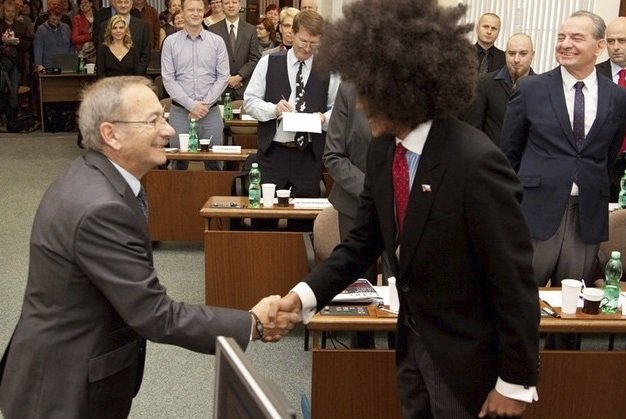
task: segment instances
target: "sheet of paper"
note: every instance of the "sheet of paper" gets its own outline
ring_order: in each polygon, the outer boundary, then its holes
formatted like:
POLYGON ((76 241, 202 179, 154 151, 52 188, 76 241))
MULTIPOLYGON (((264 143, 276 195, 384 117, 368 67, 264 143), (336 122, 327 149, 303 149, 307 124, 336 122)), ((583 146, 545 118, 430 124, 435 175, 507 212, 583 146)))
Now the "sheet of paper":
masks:
POLYGON ((320 115, 316 113, 307 113, 285 112, 282 115, 283 123, 282 127, 284 131, 291 132, 301 132, 320 133, 322 132, 320 115))
MULTIPOLYGON (((562 301, 561 294, 561 290, 560 289, 556 290, 539 290, 539 298, 545 301, 554 307, 561 307, 562 301)), ((579 298, 577 306, 583 308, 583 299, 579 298)))

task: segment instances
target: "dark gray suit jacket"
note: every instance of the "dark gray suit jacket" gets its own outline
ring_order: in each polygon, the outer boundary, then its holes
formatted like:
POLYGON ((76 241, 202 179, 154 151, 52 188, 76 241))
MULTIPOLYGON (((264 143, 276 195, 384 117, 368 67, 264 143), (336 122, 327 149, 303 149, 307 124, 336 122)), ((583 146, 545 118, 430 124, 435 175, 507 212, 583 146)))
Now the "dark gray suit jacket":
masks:
POLYGON ((546 240, 554 235, 558 228, 569 200, 572 184, 575 179, 579 189, 579 203, 580 236, 586 244, 596 244, 608 239, 609 167, 613 164, 626 130, 626 92, 606 77, 598 76, 598 92, 597 115, 581 149, 577 150, 563 91, 561 69, 558 67, 548 72, 521 80, 508 106, 502 132, 502 148, 516 171, 524 188, 522 207, 527 219, 532 237, 541 240, 546 240))
POLYGON ((342 82, 339 87, 332 114, 328 127, 323 158, 326 169, 333 179, 334 183, 328 199, 339 212, 351 218, 355 218, 360 193, 363 189, 365 173, 367 151, 371 140, 371 132, 365 114, 361 111, 356 109, 356 92, 353 86, 346 82, 342 82))
POLYGON ((52 184, 44 196, 35 217, 31 238, 29 274, 21 316, 7 351, 6 367, 0 373, 0 407, 6 418, 77 418, 126 417, 139 383, 144 359, 140 349, 145 339, 176 345, 202 353, 214 353, 217 335, 234 336, 242 347, 247 347, 252 321, 248 312, 172 301, 159 281, 153 263, 152 250, 146 222, 138 201, 125 180, 106 157, 96 152, 89 152, 73 162, 68 171, 52 184))
POLYGON ((243 95, 252 74, 261 55, 255 26, 240 19, 237 33, 235 50, 233 51, 231 45, 229 35, 229 22, 224 18, 222 21, 208 27, 208 30, 222 37, 226 45, 229 58, 231 76, 239 74, 242 78, 242 87, 238 89, 234 90, 229 87, 224 91, 231 93, 232 99, 243 99, 243 95))
POLYGON ((498 376, 510 383, 529 386, 536 385, 538 372, 538 333, 539 313, 537 288, 532 276, 532 247, 527 227, 519 205, 521 187, 505 156, 483 133, 452 117, 434 121, 423 150, 410 194, 402 237, 396 241, 392 171, 395 142, 393 137, 376 138, 370 143, 365 180, 354 228, 326 261, 315 268, 305 279, 317 297, 317 309, 321 310, 334 296, 357 278, 384 252, 391 263, 391 270, 396 277, 400 300, 397 352, 400 357, 406 350, 406 335, 411 333, 405 325, 405 319, 409 319, 420 334, 428 352, 448 385, 472 413, 477 413, 498 376), (395 255, 398 243, 400 247, 399 262, 395 255))

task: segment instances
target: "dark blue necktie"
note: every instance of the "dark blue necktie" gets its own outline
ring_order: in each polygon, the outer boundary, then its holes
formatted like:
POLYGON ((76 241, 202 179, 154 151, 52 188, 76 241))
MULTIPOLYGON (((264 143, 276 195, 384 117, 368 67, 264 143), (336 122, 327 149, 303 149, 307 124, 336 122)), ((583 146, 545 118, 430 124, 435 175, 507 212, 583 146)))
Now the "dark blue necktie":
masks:
POLYGON ((584 95, 582 90, 584 86, 584 82, 579 81, 574 84, 575 92, 574 108, 573 129, 573 133, 575 142, 578 149, 582 148, 585 138, 585 108, 584 95))
POLYGON ((145 192, 143 188, 141 188, 137 196, 138 201, 144 215, 147 221, 149 213, 147 199, 145 192))

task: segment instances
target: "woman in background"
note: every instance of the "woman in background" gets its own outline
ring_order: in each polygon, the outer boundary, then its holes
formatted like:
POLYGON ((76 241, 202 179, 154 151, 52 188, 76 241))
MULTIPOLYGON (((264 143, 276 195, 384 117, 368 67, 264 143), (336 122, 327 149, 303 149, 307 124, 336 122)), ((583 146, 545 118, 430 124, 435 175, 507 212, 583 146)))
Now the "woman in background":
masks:
POLYGON ((166 37, 170 35, 183 28, 185 24, 181 9, 172 12, 172 21, 163 27, 161 28, 160 35, 160 43, 161 47, 166 37))
POLYGON ((72 18, 72 33, 71 40, 78 54, 82 53, 88 63, 96 63, 96 50, 92 38, 92 26, 94 18, 93 5, 93 0, 80 0, 80 6, 79 13, 72 18))
POLYGON ((224 15, 223 9, 222 0, 210 0, 211 15, 207 17, 203 20, 204 26, 207 27, 219 22, 225 18, 225 13, 224 15))
POLYGON ((138 50, 134 47, 128 26, 125 19, 118 15, 114 15, 109 21, 107 25, 103 43, 98 49, 97 60, 97 74, 99 78, 126 75, 141 75, 138 50))
POLYGON ((266 50, 276 47, 276 32, 273 24, 271 20, 267 17, 264 18, 259 18, 257 22, 256 29, 257 37, 259 42, 260 48, 261 53, 266 50))
POLYGON ((279 22, 280 9, 278 5, 272 3, 267 6, 265 10, 265 16, 263 17, 269 18, 272 22, 274 28, 275 34, 275 44, 279 44, 282 42, 281 37, 279 22))

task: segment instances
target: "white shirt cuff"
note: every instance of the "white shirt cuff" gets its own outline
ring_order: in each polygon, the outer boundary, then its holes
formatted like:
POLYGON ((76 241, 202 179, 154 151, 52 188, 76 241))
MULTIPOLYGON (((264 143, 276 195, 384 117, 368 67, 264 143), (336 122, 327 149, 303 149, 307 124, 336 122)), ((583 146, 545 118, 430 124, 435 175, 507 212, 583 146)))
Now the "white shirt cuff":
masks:
POLYGON ((301 319, 304 324, 307 324, 314 315, 316 311, 317 304, 316 297, 311 288, 305 282, 300 282, 290 291, 297 294, 300 299, 302 306, 301 319))
POLYGON ((534 401, 538 401, 538 394, 535 386, 525 386, 514 384, 509 383, 505 381, 498 377, 495 387, 495 390, 499 393, 504 396, 515 400, 522 401, 527 403, 531 403, 534 401))

